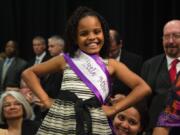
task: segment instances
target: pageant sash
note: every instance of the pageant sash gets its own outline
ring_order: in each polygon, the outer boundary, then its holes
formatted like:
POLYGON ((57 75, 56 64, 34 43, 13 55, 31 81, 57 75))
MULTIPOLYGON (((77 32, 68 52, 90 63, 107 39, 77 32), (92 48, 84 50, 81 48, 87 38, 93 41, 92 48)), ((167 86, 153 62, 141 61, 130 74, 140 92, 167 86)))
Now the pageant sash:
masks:
POLYGON ((107 96, 108 96, 109 92, 109 83, 110 83, 108 79, 109 77, 109 73, 107 70, 106 66, 102 61, 102 60, 99 56, 95 55, 92 55, 90 56, 81 51, 78 51, 76 57, 74 58, 70 58, 68 54, 64 54, 64 57, 65 59, 72 69, 77 75, 90 89, 96 96, 102 104, 104 104, 107 96))

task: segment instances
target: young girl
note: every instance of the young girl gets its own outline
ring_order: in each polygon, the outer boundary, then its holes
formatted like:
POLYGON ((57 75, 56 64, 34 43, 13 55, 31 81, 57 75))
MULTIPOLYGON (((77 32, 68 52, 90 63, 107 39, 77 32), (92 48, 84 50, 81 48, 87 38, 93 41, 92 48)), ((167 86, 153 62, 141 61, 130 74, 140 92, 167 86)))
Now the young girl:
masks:
POLYGON ((174 127, 180 127, 180 72, 178 72, 177 78, 175 82, 174 87, 173 85, 169 91, 167 102, 166 108, 165 109, 160 115, 157 123, 157 127, 153 130, 153 135, 160 135, 158 134, 168 135, 171 128, 174 127))
POLYGON ((126 108, 140 100, 151 92, 150 87, 138 76, 132 72, 123 64, 111 59, 107 59, 109 48, 109 30, 106 21, 97 12, 85 7, 79 7, 73 14, 69 20, 66 31, 66 38, 67 38, 64 55, 58 56, 46 62, 34 66, 23 72, 23 78, 29 86, 41 100, 45 107, 50 108, 50 109, 41 126, 37 134, 38 135, 56 135, 54 134, 63 135, 73 134, 80 135, 93 135, 91 134, 111 135, 112 133, 109 122, 107 117, 109 117, 126 108), (50 99, 43 89, 38 80, 38 77, 44 74, 55 72, 63 72, 63 80, 61 89, 59 93, 59 98, 54 100, 54 101, 50 99), (132 88, 132 92, 124 99, 112 106, 105 105, 110 92, 110 75, 115 75, 131 88, 132 88))

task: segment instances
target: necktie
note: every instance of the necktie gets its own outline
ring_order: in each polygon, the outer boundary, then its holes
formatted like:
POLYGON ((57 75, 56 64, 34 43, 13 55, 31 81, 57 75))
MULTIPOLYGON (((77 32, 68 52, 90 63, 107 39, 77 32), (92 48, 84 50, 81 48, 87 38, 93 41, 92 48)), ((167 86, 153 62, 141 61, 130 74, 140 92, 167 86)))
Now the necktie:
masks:
POLYGON ((177 72, 176 70, 176 66, 179 61, 180 60, 176 59, 172 61, 170 70, 169 71, 170 78, 172 83, 175 81, 177 72))
POLYGON ((1 84, 5 83, 4 82, 5 77, 8 69, 10 65, 10 61, 12 61, 10 59, 6 59, 3 65, 2 73, 1 80, 1 84))

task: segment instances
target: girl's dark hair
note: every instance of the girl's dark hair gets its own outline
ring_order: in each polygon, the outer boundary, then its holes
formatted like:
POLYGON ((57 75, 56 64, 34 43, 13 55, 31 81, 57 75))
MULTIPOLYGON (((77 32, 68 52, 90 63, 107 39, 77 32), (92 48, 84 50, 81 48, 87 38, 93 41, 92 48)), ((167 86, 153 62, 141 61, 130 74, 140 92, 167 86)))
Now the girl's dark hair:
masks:
POLYGON ((104 44, 100 52, 100 56, 104 58, 106 58, 108 57, 109 47, 109 28, 107 23, 103 17, 100 14, 93 10, 89 8, 85 7, 79 7, 74 11, 72 15, 69 19, 67 25, 65 33, 66 40, 66 44, 64 52, 67 53, 72 57, 74 57, 75 53, 78 49, 79 48, 76 42, 77 40, 77 28, 80 20, 85 17, 88 16, 94 16, 98 18, 101 24, 102 29, 104 34, 104 44))

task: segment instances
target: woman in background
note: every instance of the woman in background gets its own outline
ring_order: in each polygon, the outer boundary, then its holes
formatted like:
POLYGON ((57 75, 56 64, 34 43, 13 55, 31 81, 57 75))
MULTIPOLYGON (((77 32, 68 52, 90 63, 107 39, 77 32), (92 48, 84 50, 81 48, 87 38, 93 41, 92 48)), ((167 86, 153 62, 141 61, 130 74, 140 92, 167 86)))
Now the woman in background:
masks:
POLYGON ((0 135, 35 135, 36 132, 40 124, 32 120, 34 116, 33 111, 30 105, 23 95, 19 92, 15 91, 6 91, 1 95, 0 102, 0 124, 3 124, 5 129, 0 129, 0 135))

